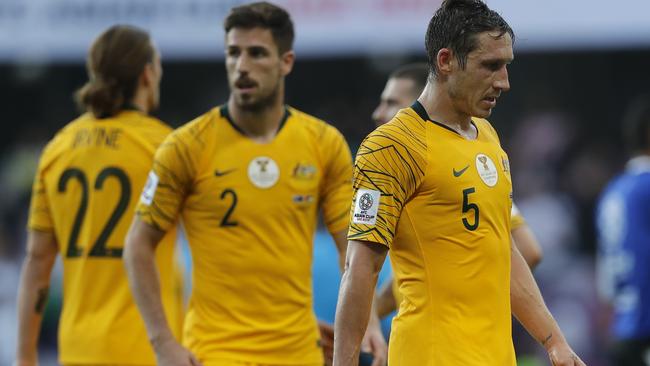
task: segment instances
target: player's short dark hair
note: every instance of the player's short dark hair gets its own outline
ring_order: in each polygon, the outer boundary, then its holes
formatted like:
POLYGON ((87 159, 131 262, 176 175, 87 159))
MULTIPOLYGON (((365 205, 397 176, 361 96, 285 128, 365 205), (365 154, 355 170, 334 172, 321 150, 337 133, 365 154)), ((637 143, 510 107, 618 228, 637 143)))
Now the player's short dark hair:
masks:
POLYGON ((294 38, 294 28, 293 23, 289 14, 285 9, 267 2, 257 2, 232 8, 229 14, 224 21, 224 29, 227 34, 232 28, 239 28, 250 29, 258 27, 265 29, 269 29, 278 48, 279 53, 282 54, 292 49, 294 38))
POLYGON ((141 29, 126 25, 116 25, 103 32, 93 43, 89 51, 87 61, 87 69, 89 81, 75 93, 75 98, 80 108, 91 112, 96 118, 106 118, 116 114, 130 103, 135 93, 139 78, 146 64, 153 61, 154 49, 148 33, 141 29))
POLYGON ((440 7, 434 14, 429 23, 425 40, 425 44, 430 65, 433 76, 437 77, 437 55, 440 49, 447 48, 452 50, 461 67, 465 67, 468 54, 478 47, 477 35, 487 31, 498 31, 500 37, 507 33, 511 36, 513 43, 515 39, 513 31, 506 21, 495 11, 490 9, 486 4, 479 0, 445 0, 440 7))
POLYGON ((650 148, 650 94, 645 94, 637 97, 630 102, 624 115, 623 122, 623 133, 627 149, 633 154, 643 151, 648 151, 650 148))
POLYGON ((393 79, 395 78, 412 80, 414 83, 414 94, 419 94, 424 88, 427 82, 429 76, 430 70, 429 65, 424 62, 420 62, 416 63, 406 64, 401 66, 395 70, 390 74, 389 79, 393 79))

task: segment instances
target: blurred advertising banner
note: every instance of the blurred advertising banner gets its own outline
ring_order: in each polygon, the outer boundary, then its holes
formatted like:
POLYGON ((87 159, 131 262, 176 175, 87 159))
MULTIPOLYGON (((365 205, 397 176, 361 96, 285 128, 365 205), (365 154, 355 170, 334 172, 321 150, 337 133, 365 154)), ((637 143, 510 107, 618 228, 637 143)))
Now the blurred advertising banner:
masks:
MULTIPOLYGON (((217 58, 223 54, 223 40, 222 21, 231 7, 247 3, 240 0, 0 0, 0 62, 34 61, 39 62, 82 62, 89 46, 96 35, 108 26, 118 23, 132 24, 149 30, 166 59, 184 59, 217 58)), ((282 0, 274 2, 290 10, 296 26, 296 51, 300 57, 343 56, 347 55, 417 53, 424 51, 424 34, 431 15, 440 5, 441 0, 282 0)), ((505 16, 518 34, 517 47, 524 50, 547 49, 633 47, 650 46, 650 0, 620 0, 615 3, 598 0, 517 0, 487 0, 489 4, 505 16)))

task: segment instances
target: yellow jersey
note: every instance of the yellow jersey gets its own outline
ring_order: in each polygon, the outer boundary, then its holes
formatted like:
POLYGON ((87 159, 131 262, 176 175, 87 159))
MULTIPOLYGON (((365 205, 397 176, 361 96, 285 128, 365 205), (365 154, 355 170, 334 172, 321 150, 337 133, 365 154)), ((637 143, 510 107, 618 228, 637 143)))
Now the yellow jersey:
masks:
POLYGON ((515 366, 515 358, 511 335, 510 290, 510 218, 512 188, 507 154, 501 149, 496 132, 485 119, 472 118, 479 135, 475 140, 468 140, 442 124, 431 121, 422 105, 417 102, 410 108, 401 110, 390 122, 378 128, 365 139, 357 154, 353 180, 354 196, 348 236, 350 240, 368 241, 388 246, 403 300, 393 321, 389 347, 389 365, 426 365, 445 366, 472 365, 515 366))
MULTIPOLYGON (((513 201, 511 212, 511 220, 510 218, 511 226, 511 231, 512 231, 526 224, 525 219, 513 201)), ((394 279, 391 285, 391 289, 393 296, 395 300, 395 303, 398 308, 401 303, 403 298, 399 292, 398 280, 394 279)))
POLYGON ((284 365, 323 365, 316 319, 312 309, 312 286, 311 273, 313 242, 319 206, 330 234, 347 229, 349 202, 351 196, 352 158, 344 138, 334 127, 288 106, 275 140, 265 144, 258 143, 245 136, 232 121, 226 105, 213 109, 175 131, 158 150, 148 185, 137 211, 143 221, 165 231, 181 218, 193 256, 193 287, 183 333, 184 344, 207 366, 239 362, 284 365))
MULTIPOLYGON (((148 340, 144 325, 129 289, 125 268, 121 259, 125 237, 132 220, 139 193, 144 185, 157 147, 172 130, 159 121, 137 111, 125 110, 111 118, 97 119, 90 114, 84 114, 59 131, 43 151, 34 183, 28 225, 29 229, 55 233, 63 265, 63 305, 59 328, 59 361, 63 364, 155 364, 155 357, 148 340)), ((175 230, 171 230, 155 252, 159 270, 163 300, 167 316, 175 333, 179 336, 182 313, 182 291, 174 267, 175 230)))

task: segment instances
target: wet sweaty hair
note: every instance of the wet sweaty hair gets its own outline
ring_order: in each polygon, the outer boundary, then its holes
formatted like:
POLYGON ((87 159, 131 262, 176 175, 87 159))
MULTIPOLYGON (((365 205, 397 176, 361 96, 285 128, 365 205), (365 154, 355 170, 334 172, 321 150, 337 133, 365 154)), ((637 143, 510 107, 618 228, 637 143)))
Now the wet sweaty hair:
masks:
POLYGON ((76 92, 75 99, 81 110, 91 112, 96 118, 107 118, 116 114, 130 103, 134 96, 139 78, 146 64, 153 61, 154 49, 148 33, 136 27, 124 25, 116 25, 103 32, 93 43, 89 51, 87 62, 87 72, 90 80, 76 92))
POLYGON ((427 54, 433 76, 437 78, 437 54, 443 48, 448 48, 452 50, 461 67, 465 68, 468 54, 478 47, 478 34, 492 30, 498 32, 498 38, 507 33, 511 36, 513 43, 515 39, 514 32, 504 19, 495 11, 490 9, 486 4, 479 0, 445 0, 440 7, 434 14, 429 23, 425 39, 427 54))
POLYGON ((294 38, 294 30, 293 23, 288 12, 282 8, 267 2, 257 2, 232 8, 231 11, 224 21, 224 29, 227 34, 231 29, 236 28, 250 29, 258 27, 265 29, 269 29, 278 48, 279 54, 282 54, 292 49, 294 38))

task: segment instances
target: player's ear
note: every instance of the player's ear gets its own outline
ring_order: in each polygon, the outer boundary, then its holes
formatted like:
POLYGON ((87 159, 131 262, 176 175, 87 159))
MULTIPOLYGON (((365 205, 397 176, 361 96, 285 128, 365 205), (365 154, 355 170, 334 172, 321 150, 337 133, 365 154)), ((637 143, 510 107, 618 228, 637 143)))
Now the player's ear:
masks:
POLYGON ((293 50, 290 50, 281 55, 281 67, 283 76, 285 76, 289 74, 292 70, 294 64, 295 58, 295 54, 293 50))
POLYGON ((143 86, 149 86, 155 83, 155 72, 153 63, 149 62, 147 63, 146 63, 140 76, 140 84, 143 86))
POLYGON ((455 61, 455 58, 451 49, 447 48, 441 48, 438 52, 436 56, 437 69, 442 75, 449 74, 453 69, 453 65, 455 61))

